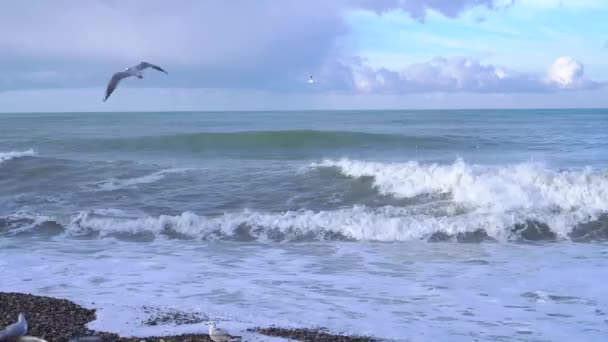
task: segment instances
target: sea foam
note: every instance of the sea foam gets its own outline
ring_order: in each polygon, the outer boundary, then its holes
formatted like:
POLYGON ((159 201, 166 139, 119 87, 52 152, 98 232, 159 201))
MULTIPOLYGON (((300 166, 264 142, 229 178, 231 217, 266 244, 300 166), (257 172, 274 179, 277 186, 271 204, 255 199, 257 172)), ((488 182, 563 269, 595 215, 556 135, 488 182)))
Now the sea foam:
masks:
MULTIPOLYGON (((357 205, 335 209, 271 211, 257 210, 232 210, 219 215, 205 215, 188 211, 177 215, 144 216, 140 213, 119 215, 112 211, 81 211, 68 216, 53 219, 64 228, 67 234, 84 235, 103 238, 108 237, 156 238, 217 240, 222 239, 290 241, 313 240, 394 241, 427 239, 439 236, 455 236, 481 233, 487 238, 502 241, 518 239, 570 239, 573 232, 583 224, 587 230, 597 230, 596 238, 603 238, 608 210, 608 177, 605 172, 588 168, 573 170, 554 170, 540 164, 526 163, 497 166, 470 165, 461 160, 448 164, 424 164, 416 162, 398 163, 382 163, 344 159, 325 161, 311 165, 313 169, 332 168, 345 177, 370 177, 373 188, 381 194, 402 198, 414 197, 426 194, 442 194, 442 196, 429 196, 430 202, 374 207, 357 205)), ((133 179, 120 185, 136 184, 155 179, 149 175, 141 179, 133 179)))
POLYGON ((36 155, 36 152, 32 149, 27 149, 29 150, 21 151, 0 152, 0 163, 16 158, 18 158, 28 156, 32 156, 36 155))
POLYGON ((604 171, 589 169, 556 171, 537 163, 525 163, 497 166, 488 166, 470 165, 459 159, 451 164, 422 164, 417 162, 397 163, 381 163, 343 159, 341 160, 326 160, 312 166, 318 168, 336 168, 345 176, 357 178, 362 177, 371 177, 375 188, 382 194, 405 198, 412 197, 423 194, 448 194, 452 201, 473 206, 486 212, 501 213, 520 210, 535 209, 550 209, 556 211, 579 211, 590 215, 608 211, 608 174, 604 171))
POLYGON ((127 188, 135 187, 139 185, 146 184, 154 183, 164 179, 166 175, 170 174, 186 172, 193 169, 181 168, 175 168, 173 169, 168 169, 162 170, 145 175, 137 177, 123 178, 113 178, 102 181, 94 184, 95 190, 102 191, 112 191, 127 188))

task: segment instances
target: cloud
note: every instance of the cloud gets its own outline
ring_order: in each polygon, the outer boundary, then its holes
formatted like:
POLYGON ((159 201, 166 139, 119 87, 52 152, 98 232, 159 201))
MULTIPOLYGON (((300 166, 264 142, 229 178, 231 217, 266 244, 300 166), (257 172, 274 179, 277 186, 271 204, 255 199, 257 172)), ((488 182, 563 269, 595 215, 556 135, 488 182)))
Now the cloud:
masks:
MULTIPOLYGON (((145 83, 148 87, 183 88, 252 89, 286 93, 343 92, 347 93, 402 94, 432 92, 512 93, 591 89, 604 85, 584 78, 584 65, 569 57, 561 57, 550 66, 546 75, 522 72, 464 57, 439 57, 424 63, 412 64, 402 70, 374 69, 363 61, 341 38, 350 31, 343 16, 352 10, 372 11, 380 15, 390 11, 403 11, 422 23, 431 11, 453 19, 474 6, 492 10, 512 5, 513 0, 313 0, 309 1, 289 0, 226 1, 222 0, 183 0, 171 3, 163 0, 93 0, 76 2, 68 0, 42 1, 22 0, 4 2, 0 17, 4 29, 0 31, 0 66, 0 90, 46 88, 103 87, 111 73, 144 59, 159 64, 168 70, 171 77, 150 73, 145 83), (321 82, 312 87, 305 82, 311 73, 321 82)), ((135 80, 126 80, 124 86, 145 85, 135 80)))
POLYGON ((574 1, 570 0, 517 0, 517 3, 525 7, 532 8, 541 9, 541 10, 554 8, 573 9, 593 9, 600 8, 605 5, 605 0, 578 0, 574 1))
POLYGON ((582 64, 570 57, 560 57, 550 66, 546 75, 540 74, 518 72, 490 64, 484 64, 473 58, 458 57, 450 58, 439 57, 425 63, 413 64, 400 71, 391 70, 384 68, 374 69, 359 60, 350 65, 352 84, 355 90, 365 93, 410 93, 443 92, 509 93, 536 92, 550 92, 562 90, 577 90, 594 89, 604 85, 600 83, 589 80, 584 77, 584 68, 582 64))
POLYGON ((494 9, 507 7, 512 5, 515 0, 360 0, 352 2, 365 9, 372 10, 378 13, 381 13, 393 10, 398 9, 410 14, 411 17, 420 21, 424 21, 429 10, 437 12, 447 17, 454 18, 466 10, 473 7, 485 7, 489 9, 494 9))
POLYGON ((461 92, 418 94, 362 94, 344 93, 314 94, 288 94, 252 90, 238 91, 226 89, 217 90, 201 89, 168 89, 126 88, 112 101, 105 103, 101 101, 102 93, 96 88, 81 88, 77 89, 43 89, 0 92, 0 112, 54 112, 145 111, 198 111, 293 110, 316 110, 339 109, 345 110, 412 109, 460 109, 483 108, 493 109, 502 108, 508 109, 517 108, 605 108, 607 104, 608 88, 589 91, 571 92, 566 96, 556 96, 552 93, 531 93, 485 94, 461 92))
POLYGON ((584 66, 579 62, 573 59, 572 57, 565 56, 557 59, 549 68, 547 76, 550 82, 559 88, 566 89, 578 89, 592 87, 594 82, 592 82, 584 78, 584 66))
POLYGON ((229 1, 213 0, 207 1, 185 0, 174 2, 159 0, 95 0, 76 2, 67 0, 45 1, 24 0, 10 1, 3 6, 0 18, 4 26, 0 36, 0 47, 15 54, 38 55, 54 58, 86 58, 94 60, 113 60, 123 62, 137 60, 143 55, 156 59, 183 65, 226 66, 236 63, 241 67, 255 65, 272 55, 275 61, 289 64, 321 59, 333 48, 335 39, 348 31, 341 16, 350 9, 362 9, 381 13, 393 10, 403 10, 418 19, 424 19, 428 10, 433 10, 449 17, 455 17, 466 9, 475 6, 495 7, 498 0, 341 0, 329 1, 315 0, 307 1, 287 0, 229 1), (291 58, 281 60, 278 52, 291 58))
POLYGON ((324 59, 333 46, 335 37, 345 32, 345 28, 334 5, 325 5, 319 1, 316 7, 303 2, 290 1, 289 5, 267 0, 253 2, 243 1, 198 1, 188 0, 173 2, 153 0, 149 1, 97 1, 75 2, 66 0, 35 2, 25 0, 4 6, 0 19, 3 23, 3 31, 0 35, 0 47, 13 56, 38 56, 46 58, 47 63, 76 62, 81 63, 137 63, 142 56, 179 67, 221 68, 247 70, 261 65, 270 58, 274 65, 291 65, 314 64, 324 59))
MULTIPOLYGON (((429 10, 454 18, 472 7, 498 8, 505 0, 314 0, 307 1, 287 0, 226 1, 222 0, 182 0, 175 2, 160 0, 96 0, 82 1, 60 0, 48 1, 26 0, 5 0, 0 13, 0 43, 2 72, 9 70, 17 74, 26 75, 48 70, 55 70, 58 77, 41 79, 22 77, 15 77, 0 83, 0 90, 46 86, 71 87, 99 85, 112 72, 145 59, 166 67, 171 73, 171 78, 162 79, 153 76, 145 84, 152 86, 177 87, 211 87, 281 89, 315 71, 321 70, 354 53, 339 40, 350 31, 343 16, 354 9, 382 13, 398 9, 423 22, 429 10)), ((295 84, 286 90, 301 87, 295 84)))

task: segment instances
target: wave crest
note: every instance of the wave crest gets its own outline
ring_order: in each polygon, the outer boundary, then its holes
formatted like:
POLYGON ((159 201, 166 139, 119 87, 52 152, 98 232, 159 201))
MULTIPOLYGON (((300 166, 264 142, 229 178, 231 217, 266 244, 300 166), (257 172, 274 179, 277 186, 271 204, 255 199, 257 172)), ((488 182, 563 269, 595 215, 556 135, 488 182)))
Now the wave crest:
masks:
POLYGON ((20 151, 0 152, 0 163, 16 158, 24 157, 28 156, 32 156, 36 155, 36 152, 32 149, 28 149, 30 150, 20 151))
POLYGON ((312 167, 335 168, 344 175, 352 178, 368 177, 372 178, 374 187, 382 194, 405 198, 413 197, 424 194, 449 194, 452 201, 473 206, 488 212, 501 213, 512 211, 534 209, 556 211, 579 211, 583 214, 590 215, 608 211, 608 174, 604 171, 597 171, 590 168, 574 171, 570 170, 558 171, 551 170, 537 163, 524 163, 504 166, 482 166, 470 165, 461 160, 446 165, 434 164, 422 164, 417 162, 397 163, 381 163, 344 159, 340 160, 326 160, 312 167))
POLYGON ((356 207, 330 211, 291 211, 276 213, 246 211, 215 216, 201 216, 187 211, 179 215, 167 215, 139 217, 115 210, 79 212, 65 219, 31 215, 0 218, 0 233, 13 235, 22 234, 35 234, 38 229, 48 234, 63 234, 83 238, 114 238, 139 241, 150 241, 156 239, 196 239, 212 241, 222 239, 245 241, 257 240, 288 241, 348 240, 353 241, 385 241, 389 242, 414 240, 476 242, 488 240, 503 241, 529 240, 534 241, 568 239, 583 241, 608 239, 608 214, 595 219, 588 218, 581 223, 577 223, 580 218, 570 213, 563 213, 551 219, 573 222, 567 231, 555 230, 551 225, 546 223, 547 217, 531 215, 493 215, 473 212, 452 217, 417 214, 406 208, 388 206, 380 208, 356 207))
MULTIPOLYGON (((467 241, 557 240, 561 239, 584 240, 608 240, 608 175, 603 171, 588 168, 576 170, 552 170, 535 163, 494 166, 469 165, 460 159, 448 165, 413 163, 381 163, 343 159, 325 161, 312 165, 313 169, 331 169, 333 174, 354 178, 367 177, 370 184, 383 194, 399 198, 415 198, 407 203, 385 203, 381 207, 358 205, 323 211, 304 210, 275 212, 249 211, 233 212, 212 216, 203 216, 188 212, 177 215, 143 216, 116 211, 86 211, 62 218, 44 218, 42 223, 35 214, 32 218, 10 217, 0 220, 0 234, 22 234, 38 230, 46 224, 48 232, 55 233, 58 225, 64 234, 95 238, 113 237, 140 240, 163 239, 219 239, 293 241, 309 240, 400 241, 423 239, 434 241, 450 240, 467 241)), ((162 173, 127 180, 123 183, 106 185, 114 188, 155 181, 162 173)))

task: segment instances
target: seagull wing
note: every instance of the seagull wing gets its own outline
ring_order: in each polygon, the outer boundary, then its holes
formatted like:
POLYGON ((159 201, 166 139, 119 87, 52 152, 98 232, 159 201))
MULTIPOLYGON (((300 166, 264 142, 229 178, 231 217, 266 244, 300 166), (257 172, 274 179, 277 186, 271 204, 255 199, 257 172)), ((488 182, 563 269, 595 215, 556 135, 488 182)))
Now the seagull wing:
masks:
POLYGON ((141 71, 147 68, 152 68, 158 71, 168 74, 165 70, 160 67, 144 61, 145 62, 142 62, 135 67, 136 69, 141 71))
POLYGON ((132 76, 132 74, 126 71, 121 71, 123 72, 118 72, 113 75, 108 84, 106 89, 106 93, 103 101, 105 102, 116 88, 118 84, 121 80, 130 76, 132 76))
POLYGON ((11 338, 23 336, 27 333, 27 326, 25 322, 26 321, 22 322, 17 322, 10 325, 5 328, 4 330, 0 331, 0 341, 11 338))

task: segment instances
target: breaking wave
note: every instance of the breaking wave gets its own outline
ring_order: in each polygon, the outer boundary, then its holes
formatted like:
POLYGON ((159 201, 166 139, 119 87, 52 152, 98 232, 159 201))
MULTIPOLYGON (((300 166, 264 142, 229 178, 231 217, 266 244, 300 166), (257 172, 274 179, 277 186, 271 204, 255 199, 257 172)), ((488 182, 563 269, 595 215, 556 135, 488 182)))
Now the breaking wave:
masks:
POLYGON ((373 180, 373 186, 382 194, 403 198, 409 198, 424 194, 447 194, 453 202, 470 206, 478 211, 493 214, 516 212, 521 211, 577 213, 584 217, 591 216, 608 211, 608 175, 606 171, 589 168, 578 170, 569 170, 555 171, 536 163, 526 163, 497 166, 482 166, 470 165, 461 160, 446 165, 438 164, 421 164, 417 162, 397 163, 380 163, 343 159, 341 160, 327 160, 312 166, 316 168, 334 168, 344 175, 355 178, 368 177, 373 180))
POLYGON ((582 241, 608 239, 608 216, 602 215, 595 219, 587 218, 584 222, 576 223, 581 218, 574 214, 564 214, 553 217, 553 221, 561 220, 575 224, 566 231, 557 230, 543 222, 544 217, 537 215, 498 215, 471 213, 455 216, 436 216, 414 213, 405 208, 394 207, 372 208, 357 206, 333 211, 290 211, 278 213, 246 211, 215 216, 201 216, 188 211, 178 215, 167 215, 140 217, 113 212, 87 211, 79 212, 64 219, 28 214, 23 214, 0 218, 0 235, 32 234, 66 234, 70 236, 84 238, 105 238, 110 237, 129 240, 146 241, 157 239, 185 239, 218 240, 223 239, 243 241, 257 240, 290 241, 344 240, 353 241, 385 241, 389 242, 414 240, 476 242, 489 240, 500 241, 547 241, 564 239, 582 241))
MULTIPOLYGON (((144 216, 131 214, 118 210, 94 210, 77 212, 66 217, 48 217, 40 214, 23 214, 0 217, 0 234, 35 234, 39 231, 48 233, 93 238, 113 237, 140 240, 149 240, 158 238, 215 240, 220 239, 289 241, 316 240, 391 241, 423 240, 434 241, 454 240, 458 241, 581 240, 608 240, 608 173, 590 168, 562 170, 555 170, 536 163, 525 163, 497 166, 470 165, 459 159, 452 164, 384 163, 344 159, 323 161, 309 166, 314 170, 330 170, 334 176, 369 179, 365 183, 369 190, 388 197, 414 199, 406 202, 395 201, 376 206, 358 204, 324 210, 260 211, 248 210, 227 212, 221 215, 202 215, 187 211, 177 215, 144 216)), ((158 181, 167 173, 184 171, 171 169, 133 178, 97 183, 100 190, 110 190, 158 181)))

